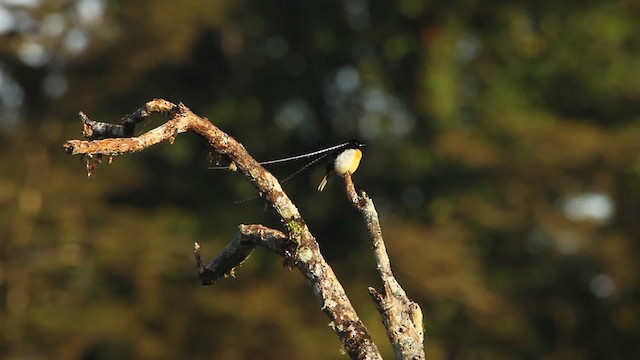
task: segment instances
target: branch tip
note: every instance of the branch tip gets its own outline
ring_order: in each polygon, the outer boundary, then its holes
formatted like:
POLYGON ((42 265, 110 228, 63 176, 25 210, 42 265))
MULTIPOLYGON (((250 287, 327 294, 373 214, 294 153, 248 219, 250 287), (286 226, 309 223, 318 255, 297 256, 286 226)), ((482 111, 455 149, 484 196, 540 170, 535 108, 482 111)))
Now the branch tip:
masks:
POLYGON ((74 146, 69 142, 68 142, 63 145, 64 152, 67 154, 72 154, 74 149, 74 146))

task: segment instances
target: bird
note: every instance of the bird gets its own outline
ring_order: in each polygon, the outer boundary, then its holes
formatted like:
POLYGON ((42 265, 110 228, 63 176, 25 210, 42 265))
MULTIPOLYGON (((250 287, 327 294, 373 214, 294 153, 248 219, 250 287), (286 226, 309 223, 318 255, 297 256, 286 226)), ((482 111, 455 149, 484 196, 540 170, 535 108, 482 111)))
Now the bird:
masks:
MULTIPOLYGON (((318 187, 318 191, 323 191, 330 176, 335 175, 343 176, 348 172, 352 175, 358 167, 362 156, 361 148, 366 145, 355 139, 351 139, 346 142, 333 146, 312 152, 294 156, 278 159, 259 162, 260 165, 269 165, 287 162, 317 156, 317 157, 292 174, 279 182, 285 182, 317 162, 326 157, 330 159, 326 167, 325 175, 322 181, 318 187)), ((217 166, 208 168, 215 170, 233 170, 234 166, 217 166)))
POLYGON ((329 178, 334 175, 344 177, 347 173, 352 174, 356 171, 362 158, 362 153, 361 148, 366 145, 357 140, 353 139, 347 142, 343 148, 336 150, 331 154, 329 163, 327 164, 325 174, 317 189, 318 191, 322 192, 327 184, 329 178))

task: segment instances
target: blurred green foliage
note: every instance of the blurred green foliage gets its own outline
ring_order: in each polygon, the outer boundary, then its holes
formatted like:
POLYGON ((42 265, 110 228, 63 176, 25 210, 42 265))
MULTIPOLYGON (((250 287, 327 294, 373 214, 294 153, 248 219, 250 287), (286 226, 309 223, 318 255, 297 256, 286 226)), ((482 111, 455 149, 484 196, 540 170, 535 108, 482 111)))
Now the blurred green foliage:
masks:
MULTIPOLYGON (((497 2, 373 1, 153 1, 79 0, 65 1, 0 2, 0 354, 3 359, 133 359, 342 358, 340 346, 303 277, 282 267, 282 260, 260 249, 237 272, 237 278, 201 288, 194 270, 192 247, 197 240, 211 257, 227 243, 240 222, 282 226, 260 200, 233 203, 256 194, 239 174, 208 171, 206 143, 187 134, 168 144, 105 161, 88 180, 82 160, 62 154, 62 142, 80 136, 79 110, 97 120, 114 122, 156 96, 184 103, 240 140, 257 159, 264 160, 313 150, 357 137, 369 144, 355 183, 372 196, 382 216, 384 234, 397 277, 425 314, 427 355, 432 359, 627 359, 640 357, 640 292, 639 267, 640 155, 640 3, 632 1, 497 2)), ((336 178, 321 195, 314 190, 323 170, 321 165, 284 183, 311 228, 385 357, 393 357, 378 315, 367 297, 366 286, 379 285, 362 222, 346 201, 336 178)), ((275 175, 284 178, 302 164, 272 167, 275 175)), ((155 117, 138 130, 147 131, 164 121, 155 117)))

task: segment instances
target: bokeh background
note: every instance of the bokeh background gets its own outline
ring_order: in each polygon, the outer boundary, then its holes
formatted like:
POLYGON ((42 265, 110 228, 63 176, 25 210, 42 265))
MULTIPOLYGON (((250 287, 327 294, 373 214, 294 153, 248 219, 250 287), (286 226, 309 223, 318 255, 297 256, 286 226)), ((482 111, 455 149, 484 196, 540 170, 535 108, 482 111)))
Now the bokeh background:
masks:
MULTIPOLYGON (((265 160, 322 148, 356 137, 370 145, 354 181, 373 197, 381 216, 385 238, 398 279, 425 313, 427 356, 432 359, 626 359, 640 358, 640 223, 640 2, 634 1, 335 1, 1 0, 0 17, 0 357, 4 359, 337 359, 345 357, 308 285, 296 271, 284 270, 281 259, 259 248, 236 275, 207 288, 199 285, 192 257, 193 242, 201 242, 205 255, 214 256, 233 235, 239 222, 281 226, 260 199, 235 203, 256 193, 239 174, 209 170, 208 150, 203 140, 187 134, 143 152, 116 157, 112 164, 100 164, 89 180, 82 159, 62 154, 63 141, 81 137, 80 110, 96 120, 115 122, 156 96, 182 102, 241 141, 257 160, 265 160)), ((322 194, 315 190, 324 170, 318 165, 283 184, 307 221, 385 357, 393 357, 380 321, 365 288, 379 285, 364 226, 335 179, 322 194)), ((304 163, 272 166, 274 175, 284 179, 304 163)), ((157 116, 138 128, 138 134, 163 123, 157 116)))

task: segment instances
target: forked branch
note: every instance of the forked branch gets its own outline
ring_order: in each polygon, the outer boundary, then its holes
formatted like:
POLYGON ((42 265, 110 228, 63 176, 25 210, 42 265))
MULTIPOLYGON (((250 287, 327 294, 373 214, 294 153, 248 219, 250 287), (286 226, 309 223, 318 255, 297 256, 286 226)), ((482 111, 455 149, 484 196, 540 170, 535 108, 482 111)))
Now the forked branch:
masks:
MULTIPOLYGON (((194 252, 198 273, 203 284, 210 285, 222 277, 233 275, 234 269, 245 261, 256 246, 262 246, 283 256, 290 265, 297 267, 310 283, 332 325, 352 359, 378 359, 380 355, 366 328, 359 319, 335 275, 320 253, 318 245, 295 206, 283 191, 277 180, 251 157, 241 144, 205 119, 194 114, 183 104, 175 105, 163 99, 154 99, 132 114, 123 117, 120 125, 90 120, 85 114, 79 113, 83 124, 83 134, 89 141, 71 140, 63 146, 67 153, 93 156, 112 155, 141 151, 162 141, 173 141, 178 134, 191 130, 205 138, 216 152, 230 159, 235 166, 261 193, 278 214, 285 225, 288 234, 259 225, 240 225, 234 238, 220 254, 206 263, 202 259, 200 245, 196 243, 194 252), (153 113, 165 113, 169 117, 166 123, 137 137, 133 137, 135 126, 153 113)), ((408 297, 393 275, 384 243, 377 213, 372 200, 364 192, 357 194, 350 175, 344 176, 348 200, 361 212, 368 230, 377 264, 377 268, 383 284, 380 291, 370 287, 369 291, 382 318, 397 359, 424 359, 422 311, 420 307, 408 297)))
POLYGON ((132 114, 124 117, 120 126, 93 121, 81 113, 84 128, 83 132, 88 141, 74 140, 68 141, 63 147, 68 154, 98 156, 106 155, 112 156, 130 152, 136 152, 163 141, 173 142, 178 134, 188 131, 194 132, 206 139, 211 148, 234 163, 236 167, 257 189, 278 214, 285 226, 287 233, 285 241, 271 229, 259 228, 254 225, 240 229, 236 238, 219 257, 206 263, 201 260, 199 244, 195 251, 199 274, 203 283, 212 283, 221 276, 228 274, 250 254, 253 244, 265 245, 276 252, 284 255, 287 262, 298 269, 309 282, 321 304, 322 311, 329 317, 331 326, 340 339, 350 357, 354 359, 380 359, 381 357, 366 328, 357 315, 338 279, 321 254, 317 243, 295 206, 283 191, 278 181, 252 158, 241 144, 207 120, 198 116, 182 104, 176 105, 161 99, 154 99, 132 114), (165 124, 136 137, 119 137, 132 135, 131 127, 148 117, 153 113, 166 113, 168 118, 165 124), (267 241, 270 236, 273 241, 267 241))

